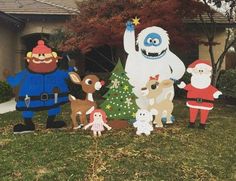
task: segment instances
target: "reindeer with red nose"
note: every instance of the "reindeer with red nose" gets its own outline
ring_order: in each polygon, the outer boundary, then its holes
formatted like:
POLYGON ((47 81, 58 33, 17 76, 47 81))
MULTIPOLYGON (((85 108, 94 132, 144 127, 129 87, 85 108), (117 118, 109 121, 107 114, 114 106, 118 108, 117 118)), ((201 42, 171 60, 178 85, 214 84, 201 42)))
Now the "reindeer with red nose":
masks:
POLYGON ((69 95, 69 99, 71 103, 71 113, 72 125, 72 129, 78 129, 85 125, 87 121, 86 119, 86 115, 90 114, 97 106, 96 102, 94 102, 93 95, 94 92, 100 90, 101 88, 105 83, 104 81, 99 81, 99 78, 95 75, 88 75, 83 78, 83 80, 81 80, 80 76, 76 73, 75 72, 71 72, 70 74, 69 72, 70 79, 71 79, 73 83, 78 84, 82 86, 82 90, 87 94, 85 99, 84 100, 78 99, 71 95, 69 95), (76 119, 77 117, 78 114, 80 118, 80 125, 78 125, 78 123, 76 119))

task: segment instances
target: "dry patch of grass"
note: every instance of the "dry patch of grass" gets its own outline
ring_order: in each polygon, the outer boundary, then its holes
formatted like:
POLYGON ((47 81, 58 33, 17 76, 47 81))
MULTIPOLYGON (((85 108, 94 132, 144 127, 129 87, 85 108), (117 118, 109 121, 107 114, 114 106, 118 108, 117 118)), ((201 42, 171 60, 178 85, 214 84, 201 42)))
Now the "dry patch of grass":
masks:
MULTIPOLYGON (((93 138, 90 131, 71 131, 69 127, 62 130, 45 130, 45 123, 46 118, 44 113, 36 115, 35 123, 38 129, 34 134, 16 135, 12 135, 12 125, 21 121, 21 115, 17 112, 6 114, 0 116, 0 176, 1 180, 67 180, 71 181, 84 180, 157 180, 224 180, 231 181, 236 180, 236 146, 235 142, 236 134, 236 116, 235 107, 224 107, 218 106, 215 110, 211 112, 206 130, 190 129, 187 128, 188 116, 188 110, 182 101, 177 101, 174 114, 177 121, 174 125, 166 128, 162 131, 156 131, 149 136, 136 136, 134 128, 130 127, 122 130, 112 130, 103 134, 101 138, 93 138)), ((70 124, 69 109, 66 105, 63 109, 63 114, 59 117, 70 124)))

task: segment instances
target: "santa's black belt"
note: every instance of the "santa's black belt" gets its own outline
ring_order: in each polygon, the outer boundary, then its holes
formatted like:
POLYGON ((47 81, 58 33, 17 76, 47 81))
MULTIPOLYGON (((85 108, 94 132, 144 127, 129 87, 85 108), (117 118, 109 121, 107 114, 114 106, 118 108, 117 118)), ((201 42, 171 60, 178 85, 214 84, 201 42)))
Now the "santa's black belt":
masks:
MULTIPOLYGON (((55 98, 55 94, 51 94, 43 93, 39 96, 29 96, 30 100, 30 101, 35 100, 37 100, 46 101, 50 99, 54 99, 55 98)), ((58 93, 57 96, 59 97, 63 97, 68 96, 68 93, 58 93)), ((21 96, 19 96, 19 101, 25 101, 25 98, 27 97, 21 96)))
POLYGON ((204 102, 211 103, 215 102, 212 100, 208 100, 200 98, 188 98, 187 101, 196 101, 198 103, 203 103, 204 102))

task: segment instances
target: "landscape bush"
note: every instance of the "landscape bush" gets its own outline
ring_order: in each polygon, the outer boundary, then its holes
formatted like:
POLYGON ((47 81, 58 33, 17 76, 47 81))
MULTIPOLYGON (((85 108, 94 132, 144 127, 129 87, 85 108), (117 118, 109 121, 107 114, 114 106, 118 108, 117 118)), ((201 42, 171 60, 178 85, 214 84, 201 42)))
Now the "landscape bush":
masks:
POLYGON ((5 82, 4 81, 0 81, 0 103, 10 100, 13 96, 13 92, 11 87, 5 82))

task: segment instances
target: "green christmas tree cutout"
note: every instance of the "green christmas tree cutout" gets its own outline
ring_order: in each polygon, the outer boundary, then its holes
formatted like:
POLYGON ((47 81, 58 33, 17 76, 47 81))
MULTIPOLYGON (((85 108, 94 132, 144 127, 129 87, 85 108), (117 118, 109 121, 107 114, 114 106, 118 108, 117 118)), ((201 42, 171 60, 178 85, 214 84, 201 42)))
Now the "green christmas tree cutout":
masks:
POLYGON ((106 113, 109 119, 122 119, 127 120, 134 119, 138 108, 135 101, 136 97, 132 91, 133 87, 129 84, 129 80, 123 67, 120 60, 119 60, 117 64, 112 72, 112 74, 109 80, 111 81, 109 85, 108 86, 109 89, 107 93, 103 96, 105 100, 100 106, 106 113))

